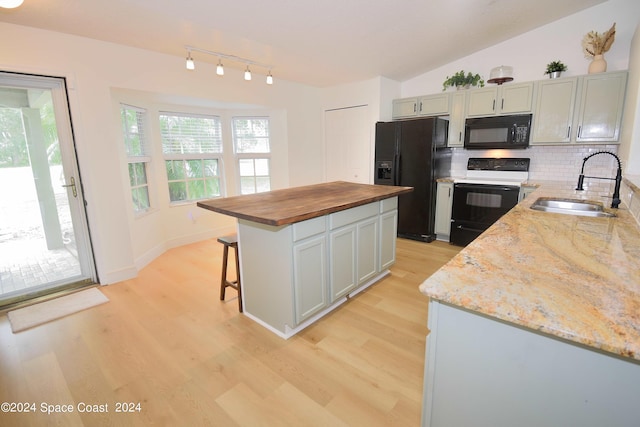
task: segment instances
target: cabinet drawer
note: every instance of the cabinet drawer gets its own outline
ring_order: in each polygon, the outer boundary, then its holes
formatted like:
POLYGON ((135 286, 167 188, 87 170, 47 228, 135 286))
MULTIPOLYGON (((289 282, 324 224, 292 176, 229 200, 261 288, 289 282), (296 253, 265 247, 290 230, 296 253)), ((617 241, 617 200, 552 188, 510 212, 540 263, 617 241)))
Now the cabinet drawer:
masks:
POLYGON ((391 198, 385 199, 380 202, 380 213, 384 213, 392 210, 397 209, 398 203, 398 199, 397 197, 393 197, 391 198))
POLYGON ((379 206, 378 202, 368 204, 331 214, 329 217, 329 222, 331 230, 368 218, 379 214, 379 206))
POLYGON ((319 234, 325 232, 326 228, 326 217, 322 217, 314 218, 293 224, 293 241, 298 241, 314 235, 319 234))

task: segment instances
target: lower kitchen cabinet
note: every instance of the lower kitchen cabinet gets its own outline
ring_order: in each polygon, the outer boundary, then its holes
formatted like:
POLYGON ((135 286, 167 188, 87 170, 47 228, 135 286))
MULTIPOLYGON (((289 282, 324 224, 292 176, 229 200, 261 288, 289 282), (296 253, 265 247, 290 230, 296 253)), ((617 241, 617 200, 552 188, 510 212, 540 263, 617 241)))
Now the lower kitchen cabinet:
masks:
POLYGON ((523 200, 536 190, 539 187, 535 186, 532 186, 525 185, 521 186, 519 194, 518 201, 519 202, 523 200))
POLYGON ((378 271, 378 252, 380 248, 378 235, 379 221, 379 216, 374 217, 357 224, 357 261, 356 259, 358 285, 363 284, 374 277, 378 271))
POLYGON ((293 245, 293 264, 296 322, 300 323, 307 319, 322 309, 327 306, 326 254, 326 239, 325 235, 321 235, 293 245))
POLYGON ((450 236, 451 222, 453 195, 453 182, 437 182, 436 202, 435 223, 435 231, 437 240, 447 241, 448 243, 450 236))
POLYGON ((331 232, 330 237, 330 241, 331 261, 329 266, 330 274, 330 281, 331 303, 351 292, 356 286, 356 227, 352 225, 335 231, 331 232))
POLYGON ((238 229, 243 290, 244 314, 266 327, 283 338, 288 338, 315 321, 345 301, 345 297, 356 293, 388 274, 388 269, 395 261, 397 222, 397 197, 393 197, 285 226, 271 226, 243 219, 238 219, 238 229))
POLYGON ((542 333, 431 299, 428 310, 428 327, 430 332, 426 339, 422 427, 480 426, 503 427, 577 426, 584 427, 600 427, 604 426, 635 427, 640 419, 638 400, 640 393, 640 365, 614 356, 569 343, 542 333))
MULTIPOLYGON (((397 225, 398 216, 397 211, 397 199, 395 199, 396 204, 391 210, 383 211, 380 218, 380 234, 379 267, 380 271, 383 271, 389 268, 395 263, 396 257, 396 247, 397 225)), ((386 205, 384 200, 382 206, 386 205)))

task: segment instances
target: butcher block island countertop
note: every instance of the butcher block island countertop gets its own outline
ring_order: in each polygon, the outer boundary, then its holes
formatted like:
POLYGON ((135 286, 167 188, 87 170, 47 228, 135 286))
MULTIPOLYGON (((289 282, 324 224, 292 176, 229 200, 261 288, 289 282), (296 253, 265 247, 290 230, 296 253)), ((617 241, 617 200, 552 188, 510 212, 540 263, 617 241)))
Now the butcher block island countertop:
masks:
POLYGON ((206 209, 238 218, 273 226, 282 226, 322 216, 369 203, 382 200, 412 191, 412 187, 372 185, 337 181, 333 182, 303 186, 271 191, 269 192, 215 199, 198 202, 197 206, 206 209))
POLYGON ((237 229, 242 295, 244 314, 279 336, 286 339, 313 323, 366 288, 389 274, 389 268, 395 261, 399 195, 412 191, 413 187, 405 187, 359 184, 340 181, 278 190, 262 193, 209 200, 197 203, 199 207, 238 218, 237 229))

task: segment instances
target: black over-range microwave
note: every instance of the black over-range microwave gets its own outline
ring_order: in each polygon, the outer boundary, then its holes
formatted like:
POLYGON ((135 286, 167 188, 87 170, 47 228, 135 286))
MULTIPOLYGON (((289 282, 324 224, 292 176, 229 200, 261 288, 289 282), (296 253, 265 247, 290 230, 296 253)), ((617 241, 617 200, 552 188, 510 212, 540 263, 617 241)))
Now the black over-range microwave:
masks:
POLYGON ((532 116, 531 114, 521 115, 497 116, 466 119, 465 126, 465 136, 464 147, 468 149, 520 149, 527 148, 529 144, 532 116))

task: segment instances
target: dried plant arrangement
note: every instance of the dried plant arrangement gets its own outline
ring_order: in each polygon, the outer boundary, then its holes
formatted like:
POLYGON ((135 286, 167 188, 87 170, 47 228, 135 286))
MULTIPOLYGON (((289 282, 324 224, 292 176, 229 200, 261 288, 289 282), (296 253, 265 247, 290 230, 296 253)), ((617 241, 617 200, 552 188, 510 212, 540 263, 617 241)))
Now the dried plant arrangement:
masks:
POLYGON ((601 34, 592 30, 583 37, 582 44, 583 50, 585 57, 590 58, 596 55, 602 55, 610 49, 615 39, 615 22, 609 30, 601 34))

